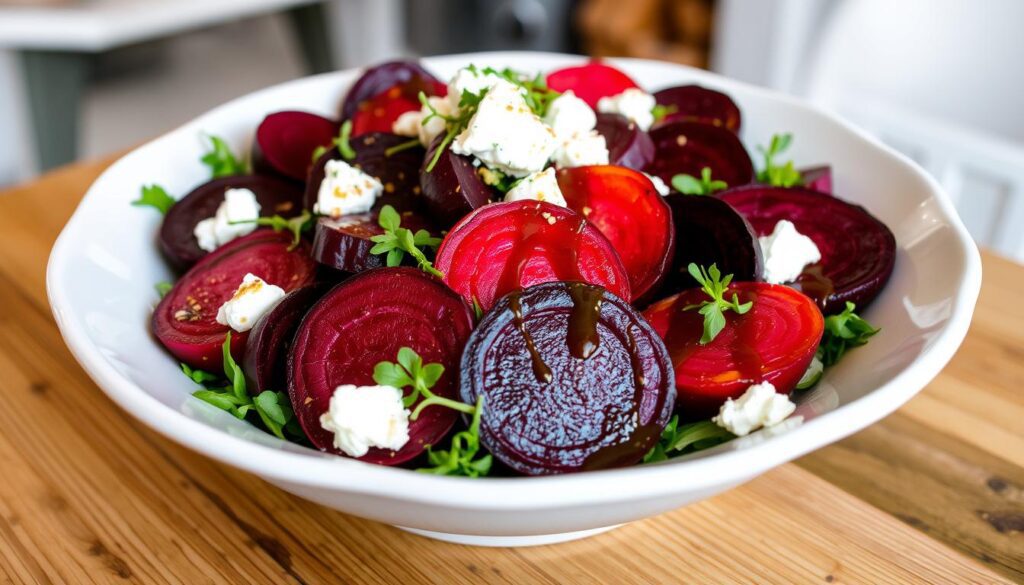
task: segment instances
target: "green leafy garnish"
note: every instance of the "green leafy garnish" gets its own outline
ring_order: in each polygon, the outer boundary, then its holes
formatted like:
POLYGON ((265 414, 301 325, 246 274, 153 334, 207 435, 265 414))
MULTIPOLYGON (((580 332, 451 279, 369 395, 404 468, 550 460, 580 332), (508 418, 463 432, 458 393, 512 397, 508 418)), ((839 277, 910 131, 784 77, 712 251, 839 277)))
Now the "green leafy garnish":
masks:
POLYGON ((768 149, 758 145, 758 149, 764 156, 764 167, 757 175, 757 180, 762 183, 782 187, 790 187, 802 185, 802 176, 795 168, 791 160, 782 165, 776 164, 775 157, 787 149, 792 141, 792 134, 773 134, 768 149))
POLYGON ((679 108, 675 105, 669 105, 657 104, 652 109, 652 114, 654 118, 654 122, 656 123, 662 120, 666 117, 677 112, 679 108))
POLYGON ((806 371, 796 385, 794 389, 801 390, 806 390, 816 385, 823 375, 824 368, 824 364, 816 354, 806 371))
POLYGON ((249 224, 255 224, 259 226, 270 227, 276 232, 289 231, 293 234, 293 241, 288 251, 295 249, 301 241, 301 235, 313 227, 313 216, 308 210, 304 210, 301 214, 292 218, 286 219, 279 215, 275 215, 270 217, 262 217, 252 220, 231 221, 228 225, 249 224))
POLYGON ((246 165, 242 162, 235 158, 228 145, 222 138, 214 135, 207 135, 211 143, 211 150, 200 159, 202 163, 206 165, 210 168, 212 178, 217 178, 245 174, 247 171, 246 165))
POLYGON ((454 435, 447 450, 434 450, 431 446, 427 446, 427 452, 429 467, 419 468, 418 472, 438 475, 455 476, 478 477, 489 475, 493 460, 490 454, 477 458, 480 449, 479 428, 484 405, 484 397, 479 395, 469 428, 454 435))
POLYGON ((667 460, 674 456, 706 449, 731 440, 736 437, 732 433, 709 420, 701 421, 679 425, 678 414, 669 421, 663 431, 659 442, 644 456, 643 463, 649 463, 667 460))
POLYGON ((173 288, 173 283, 163 281, 155 284, 154 287, 158 294, 161 299, 165 297, 168 292, 173 288))
POLYGON ((817 356, 824 366, 828 367, 838 362, 849 349, 866 344, 871 337, 880 331, 854 312, 856 307, 853 303, 847 302, 844 310, 839 314, 829 316, 825 318, 825 324, 824 333, 817 352, 817 356))
POLYGON ((715 263, 707 269, 691 262, 688 266, 688 271, 701 286, 703 291, 711 298, 700 303, 685 306, 683 310, 697 309, 700 314, 704 316, 704 330, 699 344, 704 345, 711 342, 726 325, 725 311, 731 310, 738 314, 744 314, 752 307, 753 301, 740 304, 737 296, 734 292, 730 301, 724 297, 733 278, 731 274, 723 278, 715 263))
POLYGON ((142 186, 140 198, 130 203, 134 206, 150 206, 158 210, 162 214, 166 214, 168 211, 176 202, 161 186, 155 184, 147 186, 142 186))
POLYGON ((687 174, 678 174, 673 176, 671 182, 672 186, 678 191, 683 194, 690 195, 710 195, 718 191, 725 190, 728 186, 726 182, 712 179, 712 171, 710 167, 703 167, 701 173, 701 178, 699 179, 687 174))
POLYGON ((356 153, 350 143, 352 124, 350 120, 346 120, 340 125, 338 137, 333 138, 330 146, 319 146, 314 149, 312 159, 315 163, 330 147, 337 147, 342 157, 346 160, 352 160, 356 157, 356 153))
POLYGON ((384 156, 389 157, 406 150, 420 146, 419 139, 412 139, 388 148, 384 150, 384 156))
POLYGON ((429 113, 420 122, 425 125, 432 119, 436 117, 444 120, 446 127, 444 138, 435 150, 431 159, 425 168, 426 172, 431 172, 445 150, 459 133, 467 127, 470 120, 476 112, 480 103, 487 92, 486 88, 477 95, 464 90, 460 97, 458 114, 452 115, 441 114, 429 101, 425 93, 421 91, 418 95, 419 100, 423 107, 427 109, 429 113))
POLYGON ((376 244, 370 249, 370 254, 387 254, 386 265, 391 267, 400 265, 406 253, 415 259, 420 269, 439 278, 443 277, 442 273, 435 269, 431 261, 426 256, 421 248, 431 248, 435 249, 441 244, 441 238, 433 237, 426 229, 420 229, 414 233, 409 229, 401 227, 401 216, 391 205, 385 205, 379 212, 378 222, 385 233, 376 235, 369 238, 376 244))
MULTIPOLYGON (((491 67, 487 67, 482 70, 483 75, 495 75, 519 87, 523 90, 525 102, 534 114, 542 118, 546 115, 550 104, 562 93, 548 88, 544 75, 538 73, 535 77, 530 78, 510 68, 498 70, 491 67)), ((471 66, 471 70, 475 71, 475 67, 471 66)))

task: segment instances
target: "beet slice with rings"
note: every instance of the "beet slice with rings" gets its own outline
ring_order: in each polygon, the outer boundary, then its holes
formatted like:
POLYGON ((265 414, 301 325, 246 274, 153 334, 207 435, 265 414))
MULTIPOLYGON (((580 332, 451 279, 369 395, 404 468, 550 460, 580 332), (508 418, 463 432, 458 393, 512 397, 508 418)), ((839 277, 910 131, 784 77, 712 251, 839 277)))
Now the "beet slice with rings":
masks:
POLYGON ((754 185, 724 192, 719 196, 746 218, 759 236, 771 234, 779 220, 790 220, 799 232, 813 239, 821 254, 821 261, 807 267, 792 286, 814 299, 826 314, 842 312, 846 302, 855 303, 860 310, 866 307, 884 287, 892 273, 896 254, 896 241, 890 229, 863 208, 838 198, 825 196, 821 192, 800 188, 785 188, 754 185))
POLYGON ((596 131, 605 137, 609 152, 609 164, 627 167, 636 170, 643 170, 655 157, 655 146, 650 136, 627 118, 619 114, 597 113, 596 131))
POLYGON ((671 211, 648 178, 638 171, 622 167, 609 166, 587 166, 558 170, 557 177, 559 187, 570 209, 582 215, 606 237, 618 254, 629 277, 632 303, 645 298, 660 284, 672 261, 675 235, 671 211))
POLYGON ((749 312, 740 315, 730 311, 725 312, 726 327, 706 346, 699 343, 703 330, 703 317, 696 309, 685 310, 686 306, 707 300, 708 296, 701 288, 693 288, 658 302, 643 311, 643 315, 664 341, 671 356, 677 393, 676 406, 681 419, 688 420, 705 419, 714 415, 727 398, 738 398, 752 383, 771 382, 779 393, 790 393, 804 374, 816 351, 824 329, 824 319, 818 307, 806 296, 787 286, 748 282, 734 282, 728 288, 727 299, 735 292, 740 303, 753 302, 749 312))
MULTIPOLYGON (((345 161, 380 180, 384 187, 384 192, 375 205, 376 210, 389 203, 399 211, 423 211, 425 208, 420 186, 419 170, 424 156, 424 149, 419 146, 402 150, 388 155, 385 150, 408 142, 410 138, 388 133, 373 132, 350 139, 350 145, 355 154, 354 159, 345 161)), ((310 168, 306 181, 304 202, 307 209, 311 209, 317 200, 320 187, 325 176, 325 166, 329 160, 344 160, 338 148, 334 147, 328 150, 317 159, 310 168)))
POLYGON ((669 185, 673 176, 680 173, 700 177, 703 168, 710 167, 713 179, 725 181, 730 187, 749 184, 754 176, 754 167, 746 150, 735 134, 724 128, 697 122, 676 121, 661 124, 650 131, 656 150, 655 158, 645 171, 660 178, 669 185))
POLYGON ((518 201, 489 204, 464 217, 446 236, 437 252, 435 267, 444 274, 444 282, 471 304, 476 303, 484 310, 490 309, 500 297, 514 290, 550 281, 580 281, 602 286, 621 298, 631 299, 628 274, 612 245, 592 223, 566 207, 540 201, 518 201))
POLYGON ((202 220, 213 217, 224 199, 225 191, 229 189, 248 189, 252 191, 261 207, 260 214, 265 217, 276 215, 291 217, 299 214, 302 209, 302 190, 293 183, 272 177, 260 175, 242 175, 215 179, 201 185, 177 202, 168 211, 159 231, 159 244, 165 256, 172 265, 180 269, 186 269, 209 253, 200 248, 194 233, 195 226, 202 220))
POLYGON ((685 85, 663 89, 654 94, 657 104, 665 106, 674 107, 675 111, 663 118, 662 124, 678 120, 705 123, 725 128, 735 133, 739 132, 741 124, 741 113, 735 102, 727 94, 697 85, 685 85))
POLYGON ((760 281, 763 270, 762 251, 752 226, 735 210, 727 203, 714 197, 688 195, 673 193, 662 198, 671 210, 675 232, 674 258, 668 271, 660 292, 664 296, 694 287, 695 283, 687 268, 691 262, 704 267, 716 264, 723 274, 732 274, 736 281, 760 281))
POLYGON ((323 294, 324 288, 315 285, 299 288, 289 293, 269 312, 260 319, 250 331, 246 341, 245 351, 241 366, 249 382, 246 389, 254 396, 265 390, 283 391, 287 389, 286 365, 293 338, 301 320, 309 309, 323 294))
POLYGON ((803 187, 823 193, 829 194, 833 194, 832 170, 830 165, 824 165, 820 166, 814 167, 799 170, 803 181, 803 187))
POLYGON ((424 202, 432 217, 441 227, 450 227, 470 212, 487 204, 500 197, 496 191, 484 183, 470 157, 455 154, 448 148, 441 154, 435 166, 428 172, 426 168, 443 140, 443 136, 438 136, 427 151, 419 177, 424 202))
POLYGON ((312 113, 300 111, 283 111, 267 115, 257 128, 253 142, 251 155, 254 170, 259 173, 268 174, 275 174, 300 182, 305 180, 312 161, 312 155, 318 147, 330 145, 339 132, 339 122, 312 113))
POLYGON ((470 338, 463 353, 460 386, 461 399, 471 404, 483 395, 484 405, 480 429, 481 441, 497 459, 516 472, 527 475, 555 474, 626 466, 638 463, 657 441, 672 412, 675 400, 674 377, 669 355, 659 336, 627 302, 599 287, 577 282, 550 282, 507 294, 484 318, 470 338))
MULTIPOLYGON (((354 273, 385 266, 385 256, 369 253, 375 244, 371 241, 371 237, 385 233, 380 226, 377 211, 364 214, 345 215, 337 219, 320 217, 315 225, 311 256, 319 263, 344 272, 354 273)), ((401 225, 415 232, 422 228, 434 232, 428 223, 410 212, 402 212, 401 225)), ((406 260, 412 260, 407 255, 406 260)))
MULTIPOLYGON (((343 384, 374 385, 373 372, 375 365, 382 361, 395 362, 399 348, 410 347, 422 357, 425 363, 441 363, 446 370, 431 391, 437 395, 456 400, 460 355, 473 327, 473 312, 460 297, 435 279, 415 268, 399 267, 367 271, 354 276, 332 289, 316 303, 303 320, 295 336, 288 367, 289 393, 294 410, 308 438, 319 449, 343 455, 333 444, 333 434, 321 427, 320 418, 329 408, 330 399, 336 387, 343 384)), ((455 422, 459 413, 449 408, 433 406, 424 409, 417 420, 410 422, 408 443, 398 451, 373 448, 359 460, 385 465, 398 465, 419 456, 427 445, 438 445, 455 422)))
MULTIPOLYGON (((394 88, 411 83, 432 89, 426 95, 445 95, 447 87, 415 61, 402 60, 387 62, 367 69, 351 87, 347 93, 340 107, 340 119, 345 120, 353 119, 364 103, 394 88)), ((421 108, 417 100, 414 110, 421 108)), ((411 95, 415 101, 417 93, 411 95)), ((390 131, 389 125, 384 131, 390 131)))
MULTIPOLYGON (((216 316, 221 305, 231 298, 247 273, 252 273, 270 284, 278 286, 287 292, 312 284, 317 264, 309 256, 308 247, 304 242, 292 250, 292 234, 283 232, 277 233, 269 229, 260 229, 252 233, 229 242, 205 257, 183 275, 157 306, 153 313, 152 324, 154 335, 177 359, 193 367, 215 372, 223 369, 222 345, 229 328, 216 322, 216 316)), ((232 353, 236 360, 242 361, 248 332, 236 333, 232 333, 232 353)))
POLYGON ((639 87, 633 79, 620 70, 601 61, 593 60, 583 65, 563 68, 552 72, 547 75, 546 82, 549 88, 563 93, 571 89, 576 96, 583 100, 592 108, 596 110, 599 99, 620 94, 627 89, 639 87))

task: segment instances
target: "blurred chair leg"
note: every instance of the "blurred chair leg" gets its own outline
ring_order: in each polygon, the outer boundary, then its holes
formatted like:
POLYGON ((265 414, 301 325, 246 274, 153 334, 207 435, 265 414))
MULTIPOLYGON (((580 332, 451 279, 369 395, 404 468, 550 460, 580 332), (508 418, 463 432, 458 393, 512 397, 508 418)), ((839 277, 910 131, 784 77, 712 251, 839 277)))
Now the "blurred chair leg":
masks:
POLYGON ((307 66, 311 73, 321 73, 335 70, 333 60, 328 29, 326 20, 327 16, 325 7, 323 3, 314 3, 290 9, 287 13, 307 66))
POLYGON ((74 161, 77 157, 80 101, 86 77, 89 57, 85 54, 50 51, 25 50, 21 52, 23 73, 37 155, 36 159, 40 172, 74 161))

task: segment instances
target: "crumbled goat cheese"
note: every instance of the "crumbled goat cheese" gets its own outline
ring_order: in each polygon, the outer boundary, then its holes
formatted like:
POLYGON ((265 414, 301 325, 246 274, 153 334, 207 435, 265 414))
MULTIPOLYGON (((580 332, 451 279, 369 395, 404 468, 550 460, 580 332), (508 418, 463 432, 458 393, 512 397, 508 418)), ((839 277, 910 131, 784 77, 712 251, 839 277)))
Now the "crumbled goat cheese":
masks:
POLYGON ((370 210, 384 189, 382 183, 376 178, 341 160, 329 160, 324 167, 325 175, 319 187, 317 202, 314 206, 314 212, 336 218, 348 214, 364 213, 370 210))
POLYGON ((780 220, 770 235, 757 238, 764 256, 764 280, 770 283, 779 284, 795 281, 800 275, 806 266, 813 264, 821 260, 821 254, 813 240, 797 231, 793 223, 787 220, 780 220))
POLYGON ((282 288, 267 283, 255 275, 248 273, 244 277, 242 282, 229 300, 219 307, 216 319, 217 323, 228 326, 238 332, 249 331, 259 319, 276 306, 286 293, 282 288))
POLYGON ((654 96, 636 88, 630 88, 614 96, 599 98, 598 105, 598 112, 620 114, 633 122, 642 130, 647 131, 654 122, 653 110, 656 104, 654 96))
POLYGON ((329 409, 319 418, 322 428, 334 434, 333 445, 351 457, 363 457, 372 447, 394 450, 400 450, 409 440, 409 411, 403 405, 402 391, 391 386, 367 386, 339 385, 329 400, 329 409))
POLYGON ((744 436, 762 427, 769 427, 779 424, 794 412, 795 405, 786 395, 777 393, 774 385, 769 382, 751 385, 737 400, 729 398, 721 407, 718 415, 711 420, 718 425, 738 436, 744 436))
POLYGON ((257 226, 254 221, 260 217, 260 207, 255 195, 250 189, 226 189, 223 200, 213 217, 201 220, 194 228, 193 233, 197 240, 199 246, 203 251, 211 252, 220 246, 238 237, 246 235, 254 231, 257 226))
POLYGON ((531 174, 516 183, 508 192, 505 197, 505 201, 535 200, 565 206, 567 203, 558 185, 554 168, 549 168, 543 171, 531 174))

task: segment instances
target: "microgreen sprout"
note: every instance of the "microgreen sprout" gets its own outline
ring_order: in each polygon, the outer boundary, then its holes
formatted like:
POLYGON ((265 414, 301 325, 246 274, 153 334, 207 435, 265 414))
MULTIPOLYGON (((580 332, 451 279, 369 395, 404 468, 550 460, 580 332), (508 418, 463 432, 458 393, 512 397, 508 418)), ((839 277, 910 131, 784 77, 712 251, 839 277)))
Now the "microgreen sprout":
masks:
POLYGON ((142 185, 140 198, 131 202, 132 206, 149 206, 155 208, 162 214, 166 214, 171 207, 176 203, 176 200, 169 195, 164 188, 155 184, 150 186, 142 185))
POLYGON ((788 161, 781 165, 776 163, 775 157, 785 151, 792 142, 792 134, 787 133, 773 135, 767 149, 761 146, 757 146, 764 158, 764 167, 757 175, 757 181, 774 186, 787 187, 799 186, 803 183, 801 174, 796 170, 792 161, 788 161))
POLYGON ((674 456, 706 449, 728 441, 736 437, 732 433, 709 420, 699 421, 680 425, 678 415, 674 415, 663 431, 659 441, 644 457, 643 463, 651 463, 666 460, 674 456))
POLYGON ((817 356, 824 366, 831 366, 838 362, 849 349, 866 344, 870 338, 880 331, 854 312, 856 308, 853 303, 847 302, 844 309, 841 313, 826 317, 824 333, 817 352, 817 356))
POLYGON ((668 116, 678 112, 678 107, 675 105, 656 104, 652 109, 652 114, 654 118, 654 122, 656 123, 662 120, 668 116))
POLYGON ((211 143, 211 150, 201 157, 201 162, 210 168, 212 178, 218 178, 246 174, 248 171, 245 164, 234 156, 226 141, 219 137, 214 135, 206 135, 211 143))
POLYGON ((460 97, 458 113, 454 115, 441 114, 429 101, 427 96, 423 91, 419 92, 418 98, 423 107, 429 112, 420 122, 425 125, 434 118, 440 118, 445 122, 446 130, 442 141, 436 148, 431 159, 425 168, 425 172, 431 172, 439 160, 441 155, 459 133, 465 130, 487 92, 484 88, 478 95, 465 90, 460 97))
POLYGON ((691 262, 688 266, 688 271, 699 284, 710 299, 698 303, 685 306, 682 310, 690 310, 697 309, 700 314, 704 316, 704 330, 699 344, 705 345, 713 341, 726 325, 725 311, 731 310, 738 314, 744 314, 749 311, 752 306, 752 301, 740 304, 737 296, 734 292, 730 301, 725 298, 728 287, 734 276, 730 274, 723 277, 714 263, 707 269, 691 262))
POLYGON ((337 147, 341 155, 346 160, 352 160, 356 157, 356 153, 350 143, 352 127, 352 120, 346 120, 340 125, 338 137, 333 138, 330 146, 318 146, 313 150, 312 159, 315 163, 330 147, 337 147))
POLYGON ((303 210, 301 214, 292 218, 285 218, 279 215, 267 217, 262 217, 252 220, 229 221, 229 225, 250 224, 256 224, 257 226, 270 227, 276 232, 287 231, 291 232, 293 236, 293 241, 289 248, 289 251, 294 250, 299 244, 301 240, 301 235, 308 230, 312 229, 314 216, 307 210, 303 210))
POLYGON ((701 171, 701 176, 699 179, 687 174, 678 174, 673 176, 671 182, 672 186, 678 191, 683 194, 690 195, 710 195, 716 192, 728 188, 728 184, 724 181, 712 179, 712 171, 710 167, 703 167, 701 171))
POLYGON ((386 205, 379 211, 378 222, 384 233, 376 235, 369 238, 376 244, 370 249, 370 254, 387 254, 386 265, 391 267, 400 265, 406 253, 413 257, 421 270, 439 278, 443 277, 442 273, 433 267, 432 261, 428 260, 422 249, 427 248, 437 249, 441 242, 441 238, 433 237, 426 229, 421 229, 415 232, 401 226, 401 216, 392 206, 386 205))
POLYGON ((170 291, 173 287, 173 283, 162 281, 155 284, 154 287, 158 294, 161 299, 165 297, 170 291))
POLYGON ((388 148, 384 150, 384 156, 389 157, 401 152, 420 146, 420 143, 418 139, 412 139, 388 148))

